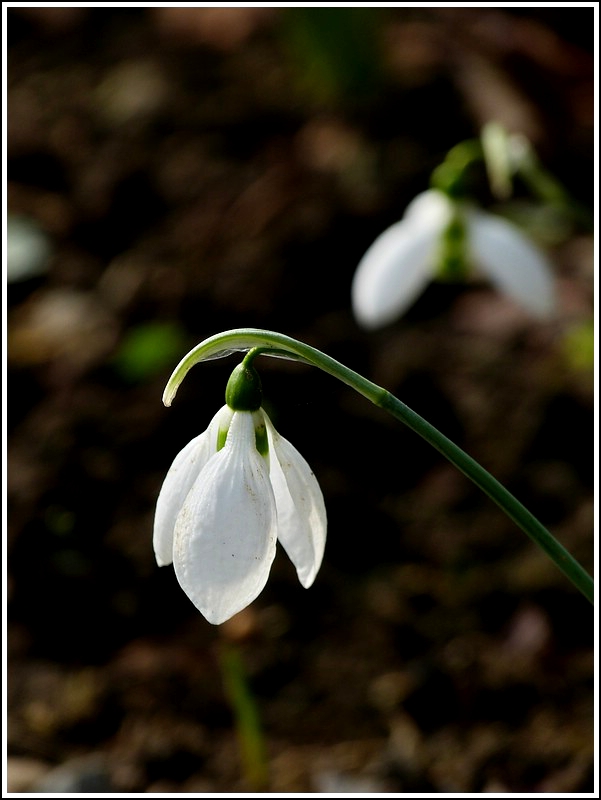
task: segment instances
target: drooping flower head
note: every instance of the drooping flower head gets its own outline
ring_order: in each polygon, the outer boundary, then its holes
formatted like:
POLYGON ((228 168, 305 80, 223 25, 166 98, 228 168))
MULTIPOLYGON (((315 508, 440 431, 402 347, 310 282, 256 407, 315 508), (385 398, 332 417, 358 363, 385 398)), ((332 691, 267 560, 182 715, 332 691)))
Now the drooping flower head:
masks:
POLYGON ((463 201, 453 200, 442 191, 431 189, 417 196, 408 206, 403 219, 385 230, 368 249, 358 265, 352 283, 352 306, 357 321, 366 328, 373 329, 386 325, 404 313, 435 276, 449 242, 448 232, 454 232, 463 250, 462 256, 469 265, 479 268, 495 286, 537 317, 544 318, 552 313, 555 303, 555 293, 551 267, 546 257, 537 246, 526 237, 516 225, 501 217, 481 210, 463 201))
POLYGON ((343 382, 424 438, 490 497, 542 549, 589 600, 594 603, 594 583, 590 575, 532 514, 476 461, 388 391, 314 347, 277 332, 253 328, 239 328, 209 336, 181 359, 168 381, 163 394, 164 405, 170 406, 183 379, 194 364, 247 351, 243 364, 234 371, 226 392, 226 406, 218 413, 205 433, 189 444, 176 459, 163 485, 155 519, 155 549, 160 566, 173 560, 186 592, 211 622, 221 623, 256 597, 267 579, 274 549, 273 512, 275 503, 276 525, 275 535, 283 542, 304 586, 310 586, 320 565, 325 542, 326 521, 322 495, 308 465, 291 445, 278 436, 261 407, 260 384, 254 370, 247 369, 258 354, 310 364, 343 382), (243 547, 230 531, 247 518, 245 512, 250 512, 252 537, 243 547), (233 545, 230 555, 242 554, 242 569, 234 568, 228 557, 228 545, 233 545), (193 549, 199 542, 208 564, 202 564, 193 549), (198 586, 196 579, 207 573, 207 584, 198 586), (207 509, 207 516, 195 520, 197 510, 207 509), (269 460, 268 485, 264 482, 266 460, 269 460), (231 506, 222 507, 220 500, 231 501, 231 506), (252 560, 259 562, 256 570, 252 570, 252 560), (216 565, 216 575, 210 574, 211 566, 216 565))
POLYGON ((307 588, 313 583, 322 561, 326 537, 326 511, 320 487, 307 462, 289 442, 278 434, 261 404, 260 378, 247 358, 233 372, 226 390, 226 403, 213 418, 205 431, 190 442, 176 457, 163 483, 157 503, 154 526, 154 550, 159 567, 173 562, 177 579, 186 594, 208 621, 214 624, 222 623, 253 601, 265 586, 276 552, 278 539, 294 564, 301 584, 307 588))

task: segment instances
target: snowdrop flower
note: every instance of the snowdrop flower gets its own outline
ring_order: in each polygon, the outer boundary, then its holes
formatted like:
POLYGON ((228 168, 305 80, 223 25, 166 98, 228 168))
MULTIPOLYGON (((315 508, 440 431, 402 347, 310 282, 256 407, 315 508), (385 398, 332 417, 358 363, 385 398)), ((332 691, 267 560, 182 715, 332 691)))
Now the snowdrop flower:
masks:
POLYGON ((163 483, 157 503, 154 527, 154 550, 159 567, 173 562, 176 576, 184 592, 210 623, 220 624, 244 608, 256 598, 265 586, 276 551, 276 540, 280 541, 296 568, 300 583, 307 588, 313 583, 322 561, 326 537, 326 511, 320 487, 308 464, 296 449, 276 431, 268 416, 260 406, 261 394, 259 378, 253 367, 243 361, 233 372, 226 391, 226 403, 213 418, 206 430, 190 442, 176 457, 163 483))
POLYGON ((537 317, 547 317, 552 313, 555 301, 551 268, 545 256, 514 224, 500 217, 452 200, 440 190, 432 189, 417 196, 407 208, 403 219, 385 230, 372 244, 359 263, 352 282, 352 306, 357 321, 366 328, 375 329, 391 322, 406 310, 435 275, 439 261, 444 256, 445 234, 457 222, 465 235, 462 244, 467 262, 479 266, 495 286, 537 317))

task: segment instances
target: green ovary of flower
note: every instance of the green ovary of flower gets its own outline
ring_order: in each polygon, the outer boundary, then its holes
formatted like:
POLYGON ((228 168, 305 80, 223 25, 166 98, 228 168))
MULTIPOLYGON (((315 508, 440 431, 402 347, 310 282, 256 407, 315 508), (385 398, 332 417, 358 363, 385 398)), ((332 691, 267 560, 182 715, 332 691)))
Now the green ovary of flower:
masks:
POLYGON ((262 401, 262 387, 260 378, 255 368, 246 359, 235 367, 228 381, 225 394, 225 399, 228 406, 235 411, 256 411, 261 407, 262 401))

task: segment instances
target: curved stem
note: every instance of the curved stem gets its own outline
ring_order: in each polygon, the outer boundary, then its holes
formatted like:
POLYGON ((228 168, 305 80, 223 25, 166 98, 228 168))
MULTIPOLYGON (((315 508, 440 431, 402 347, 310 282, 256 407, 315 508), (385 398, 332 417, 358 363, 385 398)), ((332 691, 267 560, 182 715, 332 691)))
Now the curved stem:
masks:
POLYGON ((477 462, 429 423, 395 397, 391 395, 380 405, 393 416, 406 424, 431 444, 493 500, 554 562, 591 603, 594 602, 594 583, 592 578, 573 557, 533 515, 495 478, 477 462))
POLYGON ((594 601, 594 580, 573 557, 533 515, 495 478, 476 461, 424 419, 389 392, 319 350, 280 333, 250 328, 243 328, 220 333, 203 341, 181 360, 168 382, 163 397, 164 405, 170 405, 179 385, 191 367, 201 361, 222 357, 237 351, 254 351, 252 356, 265 355, 298 360, 317 367, 347 384, 378 406, 406 425, 432 445, 491 498, 557 565, 588 600, 594 601))

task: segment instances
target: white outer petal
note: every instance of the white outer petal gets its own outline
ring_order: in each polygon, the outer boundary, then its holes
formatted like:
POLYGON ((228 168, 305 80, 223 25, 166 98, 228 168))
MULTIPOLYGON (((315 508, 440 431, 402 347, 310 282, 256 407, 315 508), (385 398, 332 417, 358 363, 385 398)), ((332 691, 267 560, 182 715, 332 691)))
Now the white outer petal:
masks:
POLYGON ((440 192, 432 190, 421 194, 408 206, 404 219, 383 231, 368 249, 359 263, 352 282, 351 295, 354 314, 359 324, 368 329, 374 329, 387 324, 397 318, 410 306, 433 276, 434 264, 440 236, 452 213, 450 204, 440 192))
POLYGON ((555 307, 555 292, 552 268, 548 260, 541 250, 525 236, 516 225, 500 217, 480 211, 471 211, 468 217, 468 244, 473 259, 500 290, 509 295, 536 316, 543 318, 551 315, 555 307))
POLYGON ((173 558, 173 540, 176 519, 190 490, 196 479, 210 458, 216 451, 219 427, 228 427, 233 411, 224 405, 211 421, 207 429, 188 443, 175 458, 163 482, 157 502, 154 520, 153 545, 156 559, 159 566, 171 565, 173 558))
POLYGON ((248 412, 234 412, 224 448, 210 458, 189 493, 175 524, 174 557, 175 574, 184 592, 210 623, 219 625, 244 608, 257 597, 266 583, 275 554, 277 533, 275 500, 269 478, 267 462, 256 450, 253 415, 248 412))
POLYGON ((316 478, 309 465, 292 444, 278 434, 266 413, 263 412, 266 422, 270 452, 270 476, 274 492, 277 511, 278 538, 296 568, 299 580, 304 587, 308 588, 314 581, 321 564, 325 548, 327 525, 326 511, 322 493, 316 478))
POLYGON ((410 202, 406 208, 403 216, 403 220, 414 224, 437 224, 441 230, 450 222, 453 212, 453 205, 447 196, 440 191, 434 189, 430 189, 419 194, 410 202))

